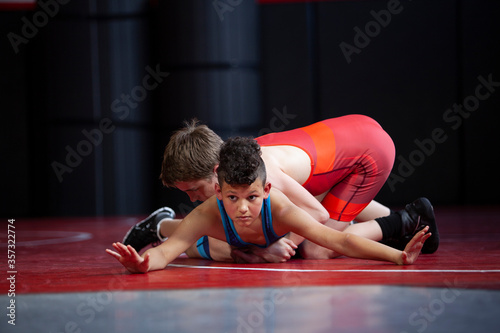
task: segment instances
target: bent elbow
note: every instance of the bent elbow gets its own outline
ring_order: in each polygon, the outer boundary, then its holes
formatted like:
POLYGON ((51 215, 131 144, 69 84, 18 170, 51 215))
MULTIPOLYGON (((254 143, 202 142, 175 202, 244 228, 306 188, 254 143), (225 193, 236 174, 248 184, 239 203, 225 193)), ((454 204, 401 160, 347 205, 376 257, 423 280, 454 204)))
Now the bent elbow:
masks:
POLYGON ((318 212, 316 219, 321 223, 324 224, 330 219, 330 214, 326 211, 322 212, 318 212))

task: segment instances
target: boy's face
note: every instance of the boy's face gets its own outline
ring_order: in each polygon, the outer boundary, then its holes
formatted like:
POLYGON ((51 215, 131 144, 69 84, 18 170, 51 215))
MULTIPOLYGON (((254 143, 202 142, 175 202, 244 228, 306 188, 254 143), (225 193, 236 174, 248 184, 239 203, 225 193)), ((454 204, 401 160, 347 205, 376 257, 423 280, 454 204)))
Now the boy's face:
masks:
POLYGON ((215 194, 215 189, 214 185, 216 182, 217 178, 215 175, 210 179, 203 179, 194 181, 180 182, 175 182, 175 187, 189 195, 191 202, 200 201, 204 201, 215 194))
POLYGON ((219 183, 215 185, 216 193, 218 199, 223 201, 225 209, 228 215, 233 221, 235 223, 242 226, 248 226, 259 217, 263 203, 263 199, 268 198, 271 187, 271 183, 266 183, 264 187, 262 184, 262 180, 258 178, 250 185, 234 186, 224 183, 220 187, 219 183))

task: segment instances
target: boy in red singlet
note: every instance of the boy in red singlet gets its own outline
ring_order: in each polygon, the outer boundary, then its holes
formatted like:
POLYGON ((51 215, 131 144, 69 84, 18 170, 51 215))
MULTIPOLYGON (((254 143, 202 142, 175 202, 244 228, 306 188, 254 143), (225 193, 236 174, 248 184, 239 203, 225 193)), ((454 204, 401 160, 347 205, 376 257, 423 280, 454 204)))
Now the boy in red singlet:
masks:
POLYGON ((337 118, 329 119, 301 128, 284 132, 269 134, 255 139, 264 150, 269 146, 273 157, 279 151, 285 149, 289 151, 288 158, 280 165, 290 168, 290 173, 302 169, 307 169, 305 163, 310 163, 310 173, 302 172, 301 178, 308 177, 301 185, 314 196, 322 197, 321 203, 329 213, 330 218, 339 221, 348 222, 354 220, 359 214, 373 199, 385 182, 389 175, 393 165, 395 154, 395 148, 392 140, 379 124, 372 119, 362 115, 350 115, 337 118), (303 160, 298 162, 298 166, 290 162, 290 156, 295 156, 303 160), (305 153, 307 157, 301 155, 305 153))
MULTIPOLYGON (((262 156, 267 168, 269 182, 287 196, 292 202, 306 211, 319 222, 335 229, 357 234, 376 241, 402 240, 398 247, 402 249, 411 236, 425 225, 429 225, 432 235, 423 248, 422 253, 432 253, 437 249, 439 238, 432 208, 427 199, 422 198, 407 206, 403 211, 391 212, 388 208, 372 201, 386 180, 392 168, 395 152, 392 140, 379 124, 369 117, 358 115, 349 115, 319 122, 306 127, 279 133, 272 133, 256 139, 262 148, 262 156), (349 225, 352 220, 365 223, 349 225)), ((205 126, 193 123, 173 135, 165 150, 161 178, 165 186, 175 187, 187 193, 193 201, 203 201, 214 194, 215 168, 218 163, 217 152, 223 140, 205 126)), ((172 233, 179 221, 167 219, 174 217, 159 210, 131 229, 123 241, 139 249, 172 233)), ((307 241, 302 242, 304 238, 291 234, 289 243, 283 240, 265 250, 254 249, 254 253, 268 261, 284 261, 295 253, 296 244, 302 243, 300 250, 303 257, 320 259, 334 257, 338 254, 307 241)), ((191 256, 211 257, 216 260, 228 260, 230 249, 226 244, 205 237, 186 253, 191 256)), ((247 261, 255 261, 255 257, 243 251, 236 251, 237 255, 247 261)))

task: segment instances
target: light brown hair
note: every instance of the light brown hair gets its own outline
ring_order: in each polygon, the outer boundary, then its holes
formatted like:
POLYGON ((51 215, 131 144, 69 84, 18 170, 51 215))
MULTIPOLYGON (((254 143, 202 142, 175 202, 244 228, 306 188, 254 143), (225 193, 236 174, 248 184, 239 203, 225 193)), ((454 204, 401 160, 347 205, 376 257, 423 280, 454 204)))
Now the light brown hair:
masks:
POLYGON ((171 137, 165 149, 164 153, 160 178, 163 184, 168 187, 174 187, 176 182, 196 181, 203 179, 209 179, 213 176, 214 168, 219 162, 219 153, 223 140, 213 131, 205 125, 200 124, 196 118, 186 122, 184 127, 175 132, 171 137))

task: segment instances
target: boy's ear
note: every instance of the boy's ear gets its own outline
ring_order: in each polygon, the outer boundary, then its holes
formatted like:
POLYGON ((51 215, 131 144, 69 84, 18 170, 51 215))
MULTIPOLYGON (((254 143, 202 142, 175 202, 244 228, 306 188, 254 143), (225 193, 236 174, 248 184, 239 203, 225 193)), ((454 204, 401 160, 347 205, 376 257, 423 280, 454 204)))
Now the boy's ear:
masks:
POLYGON ((218 183, 218 176, 217 172, 219 165, 220 164, 216 164, 214 167, 213 171, 213 175, 212 180, 214 183, 218 183))
POLYGON ((269 183, 269 182, 265 184, 264 189, 264 198, 266 198, 267 199, 270 193, 271 188, 271 186, 272 188, 271 183, 269 183))
POLYGON ((215 183, 215 194, 217 198, 217 199, 222 200, 222 194, 221 185, 220 187, 219 183, 215 183))

